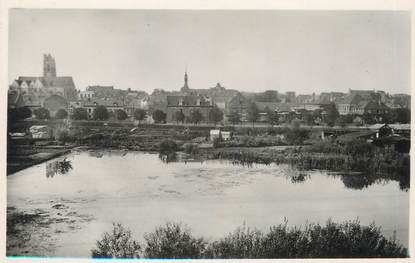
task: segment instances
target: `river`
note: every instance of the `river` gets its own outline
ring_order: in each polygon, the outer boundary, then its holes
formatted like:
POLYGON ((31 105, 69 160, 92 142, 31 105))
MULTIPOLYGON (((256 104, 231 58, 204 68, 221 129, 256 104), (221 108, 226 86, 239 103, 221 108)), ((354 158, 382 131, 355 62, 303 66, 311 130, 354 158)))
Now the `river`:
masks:
MULTIPOLYGON (((404 245, 408 246, 409 212, 409 190, 400 190, 399 182, 390 180, 379 180, 369 183, 359 182, 356 175, 334 175, 324 171, 299 171, 287 165, 254 165, 250 167, 234 165, 226 161, 213 160, 204 162, 164 163, 154 154, 139 152, 113 151, 76 151, 65 156, 29 168, 7 177, 7 205, 21 211, 29 212, 38 211, 49 214, 55 221, 39 230, 38 242, 49 248, 42 253, 48 256, 90 257, 90 251, 104 231, 110 231, 112 222, 119 222, 131 229, 134 237, 142 242, 144 234, 153 231, 155 227, 168 222, 181 222, 189 226, 195 236, 203 236, 210 240, 219 238, 243 224, 265 230, 270 226, 284 222, 285 217, 290 225, 302 225, 308 222, 324 223, 330 218, 337 222, 359 219, 362 224, 369 224, 373 222, 382 227, 382 232, 389 237, 393 235, 404 245)), ((26 251, 29 255, 36 252, 26 251)))

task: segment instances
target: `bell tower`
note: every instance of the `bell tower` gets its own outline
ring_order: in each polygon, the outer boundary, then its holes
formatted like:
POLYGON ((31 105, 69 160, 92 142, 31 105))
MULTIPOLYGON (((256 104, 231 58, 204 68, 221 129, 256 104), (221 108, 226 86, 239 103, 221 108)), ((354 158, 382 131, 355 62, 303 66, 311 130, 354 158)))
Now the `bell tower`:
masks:
POLYGON ((55 59, 49 54, 44 54, 43 69, 44 74, 42 75, 45 77, 56 77, 56 68, 55 59))

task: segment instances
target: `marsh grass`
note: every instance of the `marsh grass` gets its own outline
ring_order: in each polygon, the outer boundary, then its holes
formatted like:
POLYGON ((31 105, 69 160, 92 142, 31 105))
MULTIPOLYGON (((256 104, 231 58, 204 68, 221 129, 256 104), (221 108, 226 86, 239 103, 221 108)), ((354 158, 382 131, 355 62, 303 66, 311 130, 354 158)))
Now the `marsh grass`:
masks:
MULTIPOLYGON (((381 234, 381 229, 373 223, 368 226, 364 226, 357 220, 338 223, 328 220, 325 225, 315 224, 307 224, 301 227, 289 227, 287 219, 283 223, 270 227, 267 231, 263 231, 243 225, 219 240, 213 241, 200 237, 194 237, 190 229, 185 225, 178 223, 169 223, 156 228, 154 232, 145 234, 144 257, 161 259, 174 258, 190 259, 205 258, 217 259, 222 258, 305 258, 381 258, 408 257, 407 249, 398 243, 394 238, 388 239, 381 234)), ((137 242, 132 240, 131 233, 119 225, 114 225, 114 231, 104 234, 103 239, 97 243, 98 248, 91 251, 93 256, 118 257, 137 256, 141 247, 137 242)))

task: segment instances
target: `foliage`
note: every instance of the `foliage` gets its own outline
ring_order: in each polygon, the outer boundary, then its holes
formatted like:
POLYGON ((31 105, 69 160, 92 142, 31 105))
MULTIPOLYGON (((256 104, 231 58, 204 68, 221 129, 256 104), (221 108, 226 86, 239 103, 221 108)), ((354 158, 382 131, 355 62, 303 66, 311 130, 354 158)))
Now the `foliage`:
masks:
POLYGON ((335 126, 334 125, 336 121, 339 116, 339 113, 337 109, 335 104, 333 103, 332 103, 328 105, 326 111, 327 109, 327 117, 326 121, 327 125, 331 126, 335 126))
POLYGON ((73 113, 71 117, 72 119, 77 120, 87 120, 88 118, 88 113, 86 109, 84 108, 75 108, 73 111, 73 113))
POLYGON ((139 121, 143 121, 147 116, 145 115, 147 114, 145 110, 141 109, 136 109, 133 114, 135 119, 139 121))
MULTIPOLYGON (((222 259, 231 258, 349 258, 369 258, 380 257, 385 258, 408 257, 408 251, 394 239, 388 239, 382 235, 380 228, 373 223, 367 226, 361 225, 358 220, 336 223, 329 219, 324 225, 316 224, 309 224, 299 227, 289 227, 287 219, 281 224, 272 226, 265 232, 247 227, 245 224, 221 239, 211 242, 207 242, 202 238, 195 238, 189 228, 178 223, 167 223, 163 226, 157 227, 154 232, 145 234, 144 238, 146 243, 144 254, 145 258, 156 258, 160 259, 175 258, 187 259, 210 258, 222 259)), ((112 233, 104 233, 102 240, 97 242, 97 248, 92 250, 92 257, 117 258, 132 258, 138 257, 141 250, 140 244, 132 239, 130 231, 115 223, 112 233)))
POLYGON ((267 116, 268 123, 272 126, 277 125, 279 120, 279 118, 278 113, 272 110, 267 107, 265 109, 267 116))
POLYGON ((166 120, 166 114, 162 111, 158 109, 154 111, 153 110, 152 117, 155 123, 164 123, 166 120))
POLYGON ((48 109, 44 108, 40 107, 42 108, 39 108, 34 110, 34 114, 36 118, 42 120, 46 119, 50 119, 50 113, 48 109))
POLYGON ((231 112, 228 117, 229 122, 235 125, 241 123, 241 117, 240 113, 239 113, 236 111, 232 112, 231 112))
POLYGON ((184 149, 184 152, 188 154, 197 154, 199 151, 198 145, 193 143, 187 143, 183 145, 184 149))
POLYGON ((174 119, 178 122, 182 122, 183 123, 185 119, 185 116, 183 112, 181 111, 176 111, 174 115, 174 119))
POLYGON ((99 105, 94 109, 93 114, 93 119, 95 120, 99 120, 103 121, 108 119, 110 116, 108 111, 106 107, 101 105, 99 105))
POLYGON ((203 119, 203 115, 202 114, 198 109, 195 109, 190 112, 189 121, 195 124, 196 124, 200 123, 203 119))
POLYGON ((305 140, 309 139, 310 135, 310 131, 305 129, 299 128, 295 128, 288 131, 285 135, 286 142, 291 145, 301 145, 303 144, 305 140))
POLYGON ((55 132, 55 140, 56 140, 60 142, 67 142, 72 140, 72 137, 71 137, 68 129, 66 128, 58 128, 55 132))
POLYGON ((220 146, 221 139, 218 137, 217 137, 213 139, 213 148, 219 148, 220 146))
POLYGON ((128 117, 127 113, 123 110, 122 109, 118 109, 116 112, 116 116, 117 120, 126 120, 128 117))
POLYGON ((219 122, 223 120, 223 112, 216 106, 212 108, 209 113, 209 120, 215 124, 215 125, 219 122))
POLYGON ((259 110, 256 104, 256 103, 250 103, 247 110, 247 120, 250 122, 255 123, 259 117, 259 110))
POLYGON ((105 232, 103 235, 101 240, 96 242, 96 248, 91 250, 92 256, 94 258, 140 258, 139 252, 140 254, 141 247, 139 243, 133 239, 131 232, 128 228, 124 228, 121 224, 117 223, 113 223, 113 228, 111 232, 105 232))
POLYGON ((167 223, 163 226, 157 227, 154 232, 146 234, 144 237, 146 241, 145 256, 147 258, 157 258, 161 259, 166 258, 171 258, 192 259, 201 258, 205 250, 206 242, 201 238, 197 238, 193 237, 191 231, 187 227, 177 223, 167 223))
POLYGON ((29 107, 23 106, 25 107, 14 108, 16 109, 9 109, 8 112, 8 119, 12 121, 21 120, 28 118, 32 116, 32 112, 29 107))
POLYGON ((55 117, 57 119, 64 119, 68 117, 68 113, 67 111, 63 109, 60 109, 56 112, 55 117))
POLYGON ((178 150, 178 146, 176 142, 173 140, 168 139, 164 140, 158 144, 159 152, 162 154, 166 154, 172 152, 176 152, 178 150))

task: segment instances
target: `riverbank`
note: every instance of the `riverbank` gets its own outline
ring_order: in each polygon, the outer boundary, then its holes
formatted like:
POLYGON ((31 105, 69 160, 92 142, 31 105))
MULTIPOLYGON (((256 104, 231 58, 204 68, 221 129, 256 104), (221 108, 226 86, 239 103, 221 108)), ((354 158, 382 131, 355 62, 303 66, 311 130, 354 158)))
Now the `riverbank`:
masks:
POLYGON ((70 152, 76 145, 54 146, 42 146, 38 147, 26 146, 20 146, 14 145, 13 149, 8 151, 7 156, 7 175, 10 175, 22 170, 30 167, 47 161, 66 154, 70 152))

